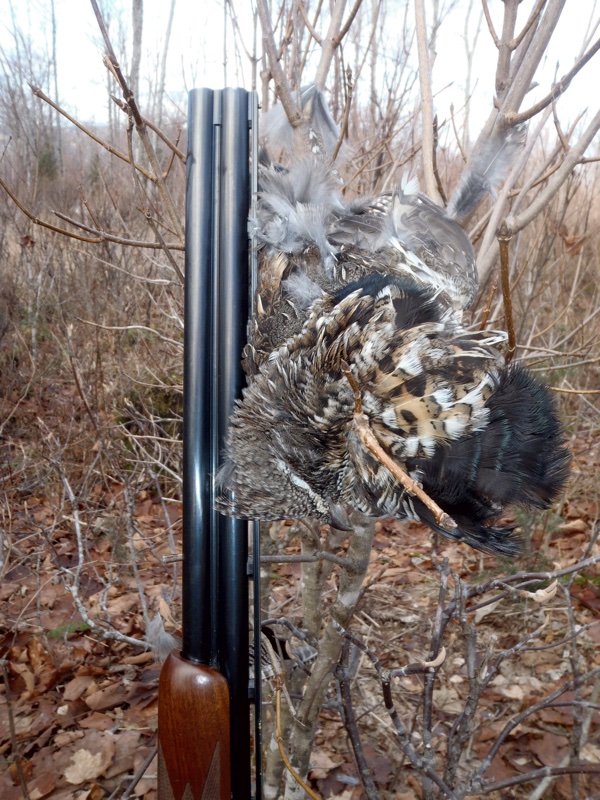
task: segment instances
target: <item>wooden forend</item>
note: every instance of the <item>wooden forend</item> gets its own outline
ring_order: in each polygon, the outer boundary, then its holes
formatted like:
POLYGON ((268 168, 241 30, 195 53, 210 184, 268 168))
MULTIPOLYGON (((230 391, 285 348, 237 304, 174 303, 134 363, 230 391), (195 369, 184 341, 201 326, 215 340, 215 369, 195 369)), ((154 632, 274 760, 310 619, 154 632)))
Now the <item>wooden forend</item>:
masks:
POLYGON ((230 800, 230 763, 229 692, 227 682, 220 673, 208 666, 185 661, 179 654, 172 653, 163 666, 160 677, 158 703, 158 800, 230 800))

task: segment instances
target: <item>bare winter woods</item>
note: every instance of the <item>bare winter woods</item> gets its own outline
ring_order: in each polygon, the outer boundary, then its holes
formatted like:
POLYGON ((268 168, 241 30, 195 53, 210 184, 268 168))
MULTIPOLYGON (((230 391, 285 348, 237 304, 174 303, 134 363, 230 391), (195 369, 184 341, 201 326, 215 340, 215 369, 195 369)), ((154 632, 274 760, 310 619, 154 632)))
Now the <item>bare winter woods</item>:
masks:
MULTIPOLYGON (((334 162, 345 198, 392 191, 405 179, 418 178, 421 192, 445 207, 464 167, 497 132, 528 124, 526 143, 505 182, 463 224, 476 249, 481 291, 467 313, 470 326, 506 329, 515 354, 555 392, 573 457, 571 482, 552 510, 513 515, 528 543, 526 555, 510 563, 438 540, 417 523, 378 522, 373 539, 296 521, 263 526, 262 606, 281 648, 265 644, 264 729, 265 798, 550 798, 597 799, 600 755, 599 573, 600 351, 598 140, 600 113, 596 87, 587 78, 600 56, 600 11, 595 4, 560 0, 354 0, 258 0, 250 5, 228 0, 213 18, 228 82, 256 89, 263 112, 281 104, 297 138, 306 124, 296 90, 313 82, 324 91, 337 124, 334 162), (564 27, 574 13, 579 25, 564 27)), ((120 797, 137 775, 136 796, 156 798, 156 662, 151 648, 172 647, 180 622, 180 491, 186 99, 195 77, 170 34, 185 5, 165 2, 161 45, 151 50, 152 10, 144 1, 90 3, 100 79, 106 84, 106 110, 91 121, 68 113, 78 102, 62 89, 57 33, 65 23, 59 2, 33 3, 47 23, 45 48, 8 2, 0 59, 0 514, 2 661, 0 795, 12 798, 120 797)), ((285 147, 273 156, 286 163, 285 147)))

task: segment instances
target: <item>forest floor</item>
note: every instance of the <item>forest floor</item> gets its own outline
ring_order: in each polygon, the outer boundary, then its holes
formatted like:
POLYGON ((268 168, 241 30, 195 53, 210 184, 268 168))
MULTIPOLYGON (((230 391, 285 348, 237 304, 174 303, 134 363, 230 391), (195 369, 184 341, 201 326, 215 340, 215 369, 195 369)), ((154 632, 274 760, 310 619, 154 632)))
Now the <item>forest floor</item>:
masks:
MULTIPOLYGON (((0 444, 3 479, 3 565, 0 599, 2 674, 0 698, 0 797, 4 800, 95 800, 121 796, 156 744, 158 667, 152 653, 123 641, 104 638, 93 627, 110 625, 122 635, 142 640, 145 628, 139 589, 141 584, 148 609, 160 611, 171 633, 179 633, 168 618, 180 619, 180 595, 174 591, 173 565, 162 560, 180 547, 181 506, 140 490, 127 508, 123 484, 105 473, 87 483, 86 503, 76 509, 63 492, 65 484, 44 453, 43 434, 61 419, 64 465, 91 458, 95 437, 73 387, 66 383, 47 387, 21 400, 0 444), (85 553, 78 550, 76 526, 85 529, 85 553), (74 599, 84 604, 89 619, 84 621, 74 599), (78 597, 68 589, 77 573, 78 597), (127 537, 124 530, 133 517, 133 536, 127 537)), ((457 544, 440 542, 436 554, 430 533, 415 524, 378 524, 368 578, 371 582, 360 603, 353 629, 388 668, 400 667, 427 653, 429 625, 438 605, 439 581, 435 567, 444 555, 459 578, 471 581, 516 570, 572 565, 584 555, 600 513, 597 495, 586 489, 586 476, 597 474, 600 436, 573 441, 573 498, 562 506, 559 518, 538 518, 532 542, 543 549, 511 567, 457 544)), ((565 682, 572 673, 572 652, 566 647, 531 650, 507 661, 482 699, 467 751, 467 765, 481 761, 508 718, 565 682)), ((361 715, 364 752, 382 797, 398 800, 421 797, 421 780, 403 762, 386 718, 381 687, 367 662, 356 687, 356 706, 361 715)), ((568 752, 571 733, 579 718, 570 704, 540 711, 510 733, 485 776, 496 781, 548 765, 559 765, 568 752)), ((357 800, 364 798, 339 710, 333 702, 323 712, 309 779, 320 796, 357 800)), ((544 633, 536 643, 546 646, 565 637, 564 597, 559 594, 542 610, 526 600, 493 608, 481 623, 497 647, 508 649, 545 617, 544 633)), ((463 655, 451 632, 448 658, 437 673, 434 699, 440 731, 463 707, 468 686, 463 655)), ((600 618, 600 571, 597 564, 579 575, 569 588, 577 627, 600 618)), ((282 564, 272 585, 273 607, 287 606, 286 615, 298 625, 293 605, 299 587, 300 564, 282 564)), ((419 711, 420 675, 397 680, 393 690, 408 729, 419 711)), ((600 666, 600 625, 590 626, 579 638, 580 671, 600 666)), ((600 763, 600 711, 596 710, 581 758, 584 763, 600 763)), ((131 795, 151 800, 156 797, 156 762, 154 758, 131 795)), ((544 797, 573 800, 573 785, 568 775, 555 780, 544 797)), ((580 776, 580 798, 600 797, 589 776, 580 776)), ((497 798, 528 798, 532 784, 493 796, 497 798)), ((433 744, 443 754, 442 735, 433 744)), ((286 552, 297 553, 297 541, 286 552)))

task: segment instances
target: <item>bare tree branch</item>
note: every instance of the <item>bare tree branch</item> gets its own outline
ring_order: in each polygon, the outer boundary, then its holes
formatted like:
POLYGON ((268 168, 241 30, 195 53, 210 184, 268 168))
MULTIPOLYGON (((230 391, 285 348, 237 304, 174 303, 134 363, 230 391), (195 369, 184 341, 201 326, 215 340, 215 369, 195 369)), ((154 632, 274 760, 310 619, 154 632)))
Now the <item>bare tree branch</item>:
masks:
MULTIPOLYGON (((176 143, 171 140, 158 125, 156 125, 142 114, 142 119, 145 125, 156 134, 171 151, 184 163, 186 162, 186 154, 178 148, 176 143)), ((122 111, 127 112, 128 108, 127 104, 119 98, 111 94, 111 99, 117 104, 122 111)))
POLYGON ((500 44, 500 38, 499 38, 492 21, 489 9, 488 0, 482 0, 482 5, 484 14, 490 35, 496 47, 499 48, 500 44))
POLYGON ((350 29, 359 10, 363 0, 355 0, 355 3, 350 13, 346 22, 342 28, 337 36, 338 42, 339 44, 344 39, 350 29))
POLYGON ((323 40, 320 60, 316 70, 314 82, 319 89, 323 90, 329 72, 336 48, 340 45, 340 32, 342 28, 343 17, 346 4, 346 0, 337 0, 332 10, 330 22, 328 30, 323 40))
POLYGON ((310 34, 315 41, 318 45, 322 46, 323 40, 319 35, 310 21, 307 14, 304 4, 303 0, 298 0, 298 7, 300 11, 303 18, 305 24, 310 34))
POLYGON ((433 127, 434 123, 432 86, 431 85, 431 69, 429 61, 429 48, 425 15, 424 0, 415 0, 416 34, 419 64, 419 79, 421 95, 422 143, 422 161, 424 174, 425 192, 432 200, 439 202, 440 198, 436 183, 433 161, 434 137, 433 127))
POLYGON ((97 136, 88 128, 79 122, 53 101, 39 88, 30 84, 30 87, 34 95, 42 100, 71 122, 91 139, 96 142, 113 155, 130 164, 137 170, 143 174, 148 180, 156 181, 156 176, 151 173, 139 164, 130 162, 129 156, 123 153, 104 140, 97 136))
POLYGON ((506 362, 509 363, 512 359, 515 353, 516 347, 516 339, 512 306, 512 301, 510 281, 509 244, 512 237, 507 226, 505 220, 500 226, 496 234, 499 245, 501 274, 501 282, 504 305, 506 326, 508 334, 508 339, 506 357, 506 362))
POLYGON ((538 0, 536 7, 532 10, 528 19, 521 31, 514 40, 513 38, 510 46, 512 50, 516 50, 523 41, 533 26, 537 21, 547 1, 548 0, 538 0))
MULTIPOLYGON (((563 10, 566 0, 548 0, 545 12, 541 19, 521 64, 516 74, 510 74, 510 83, 506 88, 499 112, 501 119, 507 119, 509 114, 518 112, 525 96, 530 89, 535 73, 546 51, 549 42, 563 10)), ((520 0, 508 0, 505 4, 505 10, 512 6, 516 10, 520 0)), ((507 42, 507 50, 510 50, 510 42, 507 42)), ((503 74, 507 77, 507 73, 503 74)))
POLYGON ((99 238, 91 238, 79 236, 66 230, 62 229, 47 222, 38 217, 31 212, 21 203, 17 197, 9 188, 4 181, 0 177, 0 185, 8 195, 16 206, 35 224, 65 236, 81 241, 92 243, 98 243, 103 239, 99 238))
POLYGON ((546 208, 572 171, 575 166, 579 163, 585 151, 600 129, 600 111, 598 111, 578 140, 567 154, 562 164, 548 182, 546 187, 531 204, 528 208, 515 217, 507 216, 507 223, 513 234, 521 230, 546 208))
POLYGON ((514 114, 510 112, 507 116, 507 122, 512 125, 529 120, 564 93, 575 76, 582 68, 600 49, 600 40, 599 38, 583 57, 579 59, 572 69, 555 84, 549 94, 526 111, 514 114))
POLYGON ((288 83, 280 64, 270 18, 268 5, 266 0, 257 0, 257 8, 261 26, 264 46, 268 57, 269 65, 274 80, 276 93, 282 104, 290 125, 295 129, 300 123, 302 118, 301 111, 291 93, 288 83))
POLYGON ((139 110, 133 93, 129 87, 122 73, 96 0, 90 0, 104 41, 107 52, 105 63, 115 77, 123 93, 124 98, 130 110, 150 164, 154 172, 158 188, 176 234, 182 242, 185 237, 179 215, 175 208, 171 195, 162 176, 162 172, 155 152, 148 135, 148 131, 139 110))
MULTIPOLYGON (((58 228, 55 228, 42 221, 38 223, 50 228, 67 236, 94 243, 98 243, 103 240, 110 241, 127 246, 154 250, 163 249, 163 245, 159 242, 149 242, 141 240, 134 240, 97 230, 58 211, 52 212, 61 219, 98 237, 93 239, 87 239, 80 237, 58 228)), ((164 243, 168 249, 182 251, 185 249, 183 244, 177 243, 164 243)))

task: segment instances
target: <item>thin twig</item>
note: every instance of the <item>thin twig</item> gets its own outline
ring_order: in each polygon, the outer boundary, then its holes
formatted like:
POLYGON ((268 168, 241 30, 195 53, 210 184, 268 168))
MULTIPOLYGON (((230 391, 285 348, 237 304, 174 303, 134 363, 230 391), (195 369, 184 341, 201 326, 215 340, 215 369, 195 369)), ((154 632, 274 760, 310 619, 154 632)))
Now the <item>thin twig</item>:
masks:
POLYGON ((72 338, 73 324, 68 324, 66 332, 66 350, 78 393, 83 403, 87 414, 94 428, 99 435, 100 432, 98 422, 91 408, 84 390, 80 374, 75 361, 72 344, 72 338))
POLYGON ((441 180, 437 163, 437 151, 439 138, 437 113, 433 119, 433 131, 432 154, 432 161, 433 171, 436 183, 437 189, 441 198, 443 205, 447 206, 448 201, 441 180))
POLYGON ((490 765, 509 734, 517 727, 528 717, 537 712, 544 709, 560 696, 581 686, 584 682, 600 673, 600 667, 588 671, 577 679, 570 680, 562 684, 550 694, 540 701, 530 706, 520 713, 509 720, 498 735, 490 749, 476 772, 479 777, 483 776, 490 766, 490 765))
MULTIPOLYGON (((145 116, 141 114, 141 118, 145 125, 157 135, 161 140, 172 152, 176 156, 184 163, 186 162, 186 154, 181 150, 177 146, 161 129, 145 116)), ((110 97, 121 110, 127 113, 128 111, 128 106, 123 100, 111 94, 110 97)))
POLYGON ((275 84, 276 93, 280 100, 286 113, 287 118, 292 128, 296 128, 302 120, 302 114, 290 90, 289 85, 280 63, 270 19, 269 8, 266 0, 257 0, 257 9, 261 25, 264 47, 266 51, 272 76, 275 84))
POLYGON ((340 34, 342 27, 343 16, 346 4, 346 0, 337 0, 331 10, 329 27, 321 45, 321 57, 315 73, 315 78, 314 82, 319 89, 323 90, 331 65, 335 52, 341 42, 340 34))
POLYGON ((321 800, 323 799, 310 788, 296 771, 290 762, 285 751, 283 740, 281 725, 281 695, 282 691, 281 680, 276 681, 276 737, 279 751, 285 766, 295 780, 313 800, 321 800))
POLYGON ((343 556, 337 556, 331 553, 324 551, 320 551, 309 555, 265 555, 260 558, 261 563, 311 563, 323 560, 328 561, 342 567, 351 572, 355 572, 362 568, 358 565, 352 564, 348 558, 343 556))
MULTIPOLYGON (((146 198, 145 194, 138 176, 134 171, 133 173, 134 182, 138 196, 142 205, 141 209, 149 225, 152 229, 162 249, 182 284, 185 280, 184 275, 158 228, 158 227, 145 202, 146 198)), ((130 157, 133 158, 133 146, 131 133, 133 125, 133 121, 130 114, 130 124, 128 127, 128 145, 130 157)))
POLYGON ((349 668, 350 652, 351 642, 347 638, 344 643, 340 662, 335 672, 339 685, 342 702, 343 717, 344 725, 349 737, 362 785, 368 800, 378 800, 379 794, 365 757, 352 701, 349 668))
POLYGON ((17 738, 13 713, 12 696, 9 683, 9 679, 7 667, 8 662, 4 659, 0 659, 0 667, 2 672, 5 689, 5 693, 9 728, 13 757, 24 798, 24 800, 31 800, 21 762, 21 756, 17 738))
POLYGON ((568 72, 554 85, 549 93, 543 98, 524 112, 507 114, 507 121, 512 125, 529 120, 549 105, 565 92, 574 77, 585 65, 600 49, 600 38, 592 46, 577 62, 572 69, 568 72))
POLYGON ((487 325, 491 310, 492 305, 497 288, 497 281, 492 286, 490 290, 488 298, 482 317, 480 325, 479 330, 485 330, 487 325))
POLYGON ((121 797, 120 800, 128 800, 137 785, 147 770, 155 756, 158 754, 158 743, 156 743, 132 779, 126 790, 121 797))
POLYGON ((48 104, 83 132, 87 136, 97 143, 113 155, 129 164, 144 175, 150 181, 155 182, 157 177, 140 165, 130 160, 127 155, 96 135, 88 128, 79 122, 53 101, 39 88, 29 83, 30 87, 34 95, 48 104))
POLYGON ((185 237, 183 227, 169 191, 164 180, 158 159, 150 141, 148 131, 137 105, 134 95, 122 73, 96 0, 90 0, 95 15, 104 41, 107 53, 105 57, 105 64, 114 76, 120 86, 124 99, 129 107, 149 162, 154 172, 158 188, 178 238, 183 241, 185 237))
POLYGON ((556 767, 548 766, 520 775, 485 785, 478 789, 477 793, 490 794, 497 791, 526 782, 537 781, 542 778, 551 777, 558 777, 562 775, 583 774, 595 774, 600 775, 600 766, 595 765, 577 764, 563 767, 556 767))
POLYGON ((492 19, 490 14, 487 0, 482 0, 482 3, 484 14, 490 35, 496 47, 498 48, 500 44, 500 40, 495 30, 492 19))
POLYGON ((353 96, 352 70, 349 67, 346 72, 346 76, 347 98, 339 136, 332 154, 331 161, 333 165, 338 155, 344 140, 348 135, 348 126, 349 118, 353 96))
POLYGON ((458 800, 453 791, 417 753, 411 744, 409 736, 404 726, 401 721, 392 698, 391 683, 389 679, 382 681, 382 685, 384 704, 392 723, 401 749, 408 759, 415 770, 424 775, 439 787, 446 797, 452 800, 458 800))
POLYGON ((416 33, 419 67, 419 79, 421 95, 422 135, 422 157, 425 187, 425 193, 432 201, 437 201, 439 197, 436 185, 433 162, 434 137, 433 128, 433 101, 431 81, 431 72, 429 58, 429 50, 425 15, 424 0, 415 0, 416 33))
POLYGON ((538 4, 532 11, 529 18, 520 32, 510 43, 510 49, 515 51, 529 32, 531 28, 538 18, 547 0, 538 0, 538 4))
MULTIPOLYGON (((261 555, 260 560, 261 564, 298 563, 314 563, 324 560, 335 564, 351 572, 359 570, 361 566, 352 564, 348 558, 343 556, 337 556, 326 551, 319 551, 313 554, 295 555, 261 555)), ((164 563, 172 563, 183 560, 182 554, 168 555, 163 558, 164 563)))
POLYGON ((9 188, 4 181, 0 177, 0 185, 19 209, 36 225, 46 228, 52 231, 76 240, 91 243, 100 243, 104 234, 98 232, 99 238, 92 238, 80 236, 46 222, 33 214, 23 205, 9 188))
POLYGON ((506 327, 508 334, 508 344, 505 359, 508 364, 511 361, 514 355, 516 348, 516 337, 514 325, 511 290, 510 283, 509 245, 512 235, 505 220, 501 224, 496 235, 499 243, 501 274, 501 281, 505 314, 506 327))
MULTIPOLYGON (((39 223, 54 230, 72 238, 93 243, 99 243, 104 240, 132 247, 158 250, 163 249, 163 245, 159 242, 149 242, 141 240, 135 240, 122 237, 99 230, 93 228, 58 211, 52 211, 57 217, 73 225, 91 233, 96 234, 98 238, 92 239, 81 237, 64 230, 39 221, 39 223)), ((185 246, 179 243, 165 243, 165 247, 172 250, 183 251, 185 246)), ((36 221, 32 216, 32 221, 36 221)))
POLYGON ((319 35, 310 21, 308 15, 304 6, 303 0, 298 0, 298 7, 303 18, 303 20, 311 36, 320 47, 322 44, 322 39, 319 35))
POLYGON ((347 34, 355 18, 362 3, 362 0, 356 0, 355 4, 351 10, 347 20, 339 32, 336 37, 336 43, 339 44, 344 38, 347 34))

